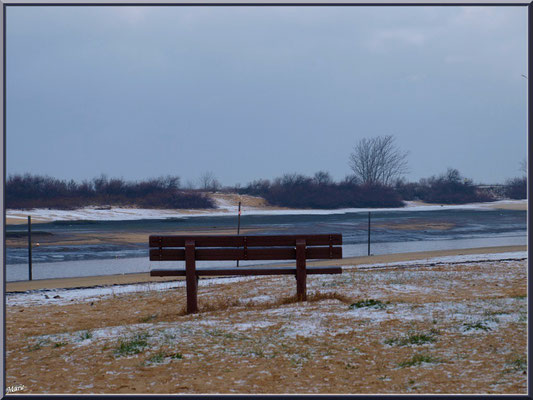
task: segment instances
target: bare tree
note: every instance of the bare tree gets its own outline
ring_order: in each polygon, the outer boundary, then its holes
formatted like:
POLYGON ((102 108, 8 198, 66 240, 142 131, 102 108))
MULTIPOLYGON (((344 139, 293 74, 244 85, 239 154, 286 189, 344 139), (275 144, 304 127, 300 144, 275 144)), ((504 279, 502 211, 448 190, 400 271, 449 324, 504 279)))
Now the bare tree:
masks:
POLYGON ((200 188, 207 191, 211 191, 215 192, 216 190, 220 189, 221 185, 217 179, 212 171, 207 171, 200 176, 200 188))
POLYGON ((524 158, 520 163, 520 171, 527 175, 527 158, 524 158))
POLYGON ((401 152, 395 144, 393 135, 387 135, 368 139, 364 138, 355 146, 353 151, 350 155, 349 165, 354 173, 356 180, 364 184, 381 184, 387 186, 392 185, 395 180, 399 178, 407 172, 407 158, 408 152, 401 152))
POLYGON ((325 171, 319 171, 315 173, 313 178, 315 182, 319 185, 325 185, 333 183, 333 180, 329 172, 325 171))
POLYGON ((196 184, 193 180, 189 179, 185 182, 184 189, 189 190, 194 190, 196 188, 196 184))

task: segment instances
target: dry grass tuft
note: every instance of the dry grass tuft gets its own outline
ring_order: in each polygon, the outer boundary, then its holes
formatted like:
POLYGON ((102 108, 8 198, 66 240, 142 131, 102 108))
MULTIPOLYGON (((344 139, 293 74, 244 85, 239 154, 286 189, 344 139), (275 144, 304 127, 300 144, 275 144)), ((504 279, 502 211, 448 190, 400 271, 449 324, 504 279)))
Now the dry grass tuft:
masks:
MULTIPOLYGON (((283 297, 270 301, 265 302, 249 301, 244 303, 241 299, 231 296, 218 297, 205 300, 200 300, 198 307, 200 313, 220 311, 224 311, 234 307, 238 307, 244 310, 255 311, 268 309, 284 305, 294 304, 300 302, 295 295, 287 297, 283 297)), ((353 299, 343 294, 336 292, 323 292, 317 291, 312 293, 308 294, 306 302, 317 302, 325 300, 337 300, 343 303, 348 304, 353 303, 353 299)), ((173 315, 182 316, 186 315, 186 307, 185 306, 179 311, 173 315)))
MULTIPOLYGON (((307 302, 316 302, 324 300, 337 300, 350 305, 353 301, 353 299, 343 294, 336 292, 323 292, 317 291, 307 295, 307 302)), ((287 298, 281 299, 269 306, 292 304, 298 302, 296 295, 287 298)))
POLYGON ((232 307, 243 306, 238 298, 228 297, 219 297, 215 299, 204 303, 203 302, 198 305, 199 313, 205 312, 222 311, 232 307))

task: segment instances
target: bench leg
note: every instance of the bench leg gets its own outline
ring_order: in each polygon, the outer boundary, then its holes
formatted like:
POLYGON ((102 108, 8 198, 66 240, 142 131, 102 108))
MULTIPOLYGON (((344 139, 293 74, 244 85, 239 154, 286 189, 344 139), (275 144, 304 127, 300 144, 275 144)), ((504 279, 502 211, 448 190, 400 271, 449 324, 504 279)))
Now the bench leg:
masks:
POLYGON ((187 314, 195 313, 198 312, 197 297, 197 278, 195 266, 195 245, 194 241, 186 241, 185 247, 186 275, 187 308, 187 314))
POLYGON ((306 290, 306 257, 305 253, 306 245, 305 240, 297 240, 296 245, 296 267, 297 301, 307 301, 306 290))

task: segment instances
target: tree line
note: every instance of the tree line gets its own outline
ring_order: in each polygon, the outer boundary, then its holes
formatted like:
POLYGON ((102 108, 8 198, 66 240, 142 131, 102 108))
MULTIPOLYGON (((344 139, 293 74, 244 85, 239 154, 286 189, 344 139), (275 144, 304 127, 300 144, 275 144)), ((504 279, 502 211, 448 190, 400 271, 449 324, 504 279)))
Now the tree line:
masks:
POLYGON ((143 208, 202 209, 216 208, 214 201, 203 192, 192 190, 181 190, 180 185, 180 178, 176 176, 159 177, 142 181, 126 181, 121 178, 109 178, 103 175, 91 180, 85 180, 80 183, 71 180, 67 181, 45 176, 26 174, 8 176, 5 187, 5 194, 6 208, 18 209, 41 208, 72 209, 88 206, 130 206, 143 208))
POLYGON ((492 191, 480 189, 469 179, 463 177, 458 170, 450 168, 443 174, 422 179, 418 182, 409 182, 399 179, 387 186, 380 183, 362 183, 352 176, 347 176, 342 182, 334 182, 330 179, 324 180, 324 176, 330 177, 328 173, 323 171, 318 172, 312 177, 296 174, 286 174, 272 181, 263 179, 255 180, 244 187, 234 189, 239 193, 260 196, 266 199, 270 204, 279 206, 303 208, 315 208, 324 209, 370 207, 400 207, 404 205, 404 201, 417 200, 428 203, 459 204, 494 201, 503 196, 513 199, 521 199, 526 198, 526 190, 527 180, 523 178, 518 178, 503 186, 502 190, 499 194, 492 191))
POLYGON ((319 171, 312 177, 296 174, 287 174, 273 180, 255 180, 244 187, 235 189, 240 193, 263 196, 272 205, 309 208, 387 207, 401 207, 406 200, 419 200, 429 203, 460 204, 493 201, 503 197, 513 199, 527 199, 527 162, 523 160, 520 168, 524 175, 507 181, 498 192, 488 189, 483 189, 475 185, 472 180, 465 177, 456 169, 448 168, 444 173, 421 179, 417 182, 406 182, 403 177, 408 171, 407 157, 409 153, 399 149, 392 135, 361 139, 354 148, 349 158, 349 164, 352 174, 346 176, 343 181, 335 183, 327 171, 319 171))
POLYGON ((261 196, 271 205, 295 208, 333 209, 338 208, 373 207, 401 207, 403 203, 401 197, 393 188, 377 184, 359 184, 348 179, 337 183, 333 181, 328 173, 324 171, 319 171, 312 177, 299 174, 286 174, 271 181, 261 179, 252 182, 245 187, 236 189, 237 193, 261 196))
POLYGON ((190 181, 182 188, 179 176, 169 176, 131 182, 118 178, 108 178, 104 175, 79 183, 72 180, 66 181, 44 176, 26 174, 9 176, 5 188, 7 208, 50 208, 71 209, 86 206, 130 206, 146 208, 195 209, 200 208, 216 208, 215 203, 206 193, 220 190, 263 197, 270 205, 297 208, 312 208, 323 209, 373 207, 402 207, 405 201, 418 200, 430 203, 457 204, 494 201, 500 198, 527 199, 527 165, 525 160, 520 164, 523 176, 508 180, 497 193, 474 185, 473 181, 463 176, 457 169, 449 168, 442 174, 421 179, 417 182, 406 182, 403 176, 408 172, 407 153, 399 149, 392 135, 360 139, 350 155, 348 163, 352 173, 339 182, 335 182, 327 171, 318 171, 312 177, 294 173, 285 174, 272 180, 264 179, 255 180, 242 187, 222 187, 212 170, 200 175, 197 185, 190 181))

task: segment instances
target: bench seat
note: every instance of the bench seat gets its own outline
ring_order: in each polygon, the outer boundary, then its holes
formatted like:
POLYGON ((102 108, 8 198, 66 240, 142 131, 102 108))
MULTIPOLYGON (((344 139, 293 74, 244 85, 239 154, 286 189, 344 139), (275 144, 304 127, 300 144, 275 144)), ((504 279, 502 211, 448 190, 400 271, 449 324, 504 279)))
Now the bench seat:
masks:
MULTIPOLYGON (((201 269, 196 269, 196 275, 201 276, 216 276, 239 275, 296 275, 296 267, 283 267, 261 268, 243 268, 238 268, 201 269)), ((306 270, 307 274, 342 274, 342 267, 327 266, 325 267, 307 267, 306 270)), ((186 276, 186 270, 155 269, 150 271, 150 276, 186 276)))

